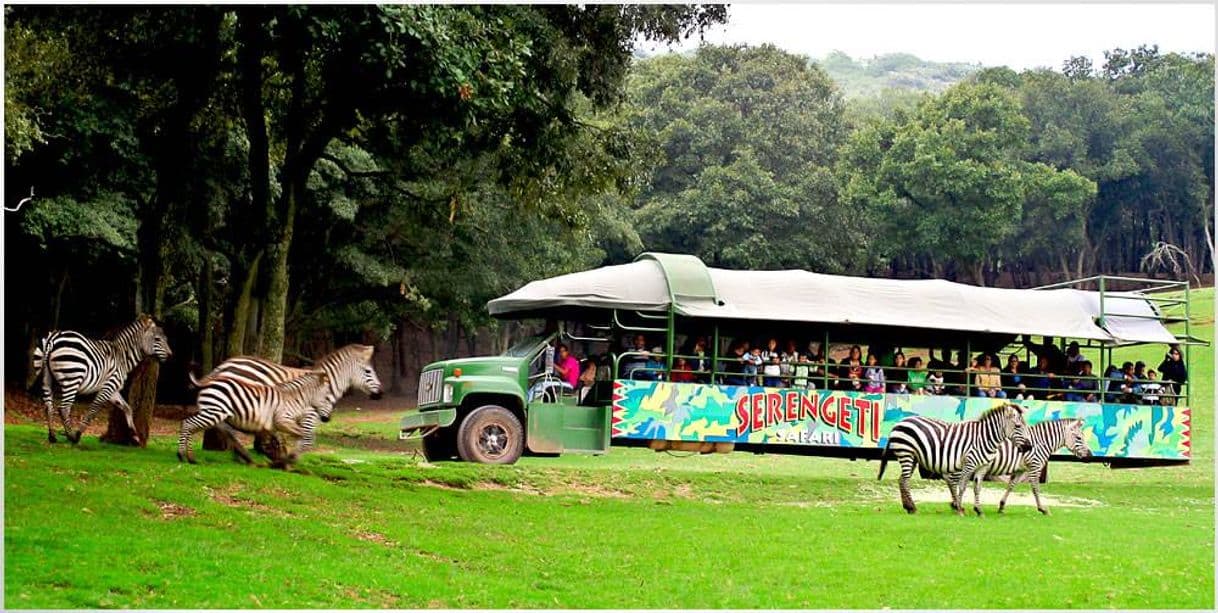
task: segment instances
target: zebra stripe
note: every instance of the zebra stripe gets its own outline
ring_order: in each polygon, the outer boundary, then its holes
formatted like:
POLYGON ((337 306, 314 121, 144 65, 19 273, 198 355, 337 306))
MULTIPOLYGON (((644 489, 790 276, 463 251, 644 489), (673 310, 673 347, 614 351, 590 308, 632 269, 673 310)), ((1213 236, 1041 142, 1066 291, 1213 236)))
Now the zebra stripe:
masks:
POLYGON ((978 419, 959 422, 951 422, 918 416, 908 417, 898 422, 890 432, 881 462, 878 478, 882 479, 890 452, 901 463, 900 490, 902 506, 909 514, 917 511, 909 490, 909 480, 917 465, 929 472, 944 475, 952 496, 952 508, 959 514, 964 514, 961 502, 964 488, 979 468, 989 462, 1004 440, 1013 439, 1017 446, 1025 449, 1030 445, 1022 408, 1010 403, 984 412, 978 419))
POLYGON ((320 409, 328 409, 336 399, 331 392, 329 377, 324 371, 312 371, 274 386, 265 385, 223 375, 208 376, 199 393, 197 402, 198 412, 183 421, 178 443, 178 458, 196 464, 191 443, 194 433, 213 427, 219 428, 232 439, 234 453, 247 464, 253 461, 235 437, 235 432, 258 433, 280 432, 299 439, 297 448, 288 461, 312 445, 317 416, 320 409))
POLYGON ((1016 484, 1025 479, 1030 482, 1037 508, 1043 514, 1049 514, 1040 499, 1040 478, 1048 463, 1051 455, 1064 446, 1079 459, 1091 456, 1084 431, 1084 422, 1079 419, 1058 419, 1038 423, 1029 427, 1029 437, 1032 446, 1029 451, 1021 452, 1009 441, 1004 441, 990 462, 978 470, 973 480, 974 490, 974 510, 980 515, 980 482, 987 476, 1010 475, 1006 490, 999 504, 998 513, 1004 512, 1006 500, 1016 484))
POLYGON ((110 403, 124 411, 129 428, 135 432, 132 410, 120 393, 132 369, 149 356, 163 362, 173 356, 165 332, 151 317, 145 315, 120 330, 110 339, 94 340, 74 331, 52 331, 40 341, 33 354, 33 366, 36 378, 40 376, 43 383, 43 397, 48 429, 48 442, 56 442, 52 417, 57 410, 66 436, 74 443, 79 441, 83 432, 100 409, 110 403), (72 431, 70 413, 73 404, 80 395, 93 395, 93 401, 77 429, 72 431))
MULTIPOLYGON (((213 377, 222 375, 264 385, 276 385, 318 369, 328 374, 330 391, 336 399, 343 397, 352 387, 376 399, 382 394, 382 385, 371 363, 374 347, 366 345, 351 344, 321 358, 312 369, 291 368, 262 358, 250 356, 233 357, 220 364, 202 381, 195 380, 195 384, 201 386, 213 377)), ((329 422, 332 406, 318 413, 322 422, 329 422)))

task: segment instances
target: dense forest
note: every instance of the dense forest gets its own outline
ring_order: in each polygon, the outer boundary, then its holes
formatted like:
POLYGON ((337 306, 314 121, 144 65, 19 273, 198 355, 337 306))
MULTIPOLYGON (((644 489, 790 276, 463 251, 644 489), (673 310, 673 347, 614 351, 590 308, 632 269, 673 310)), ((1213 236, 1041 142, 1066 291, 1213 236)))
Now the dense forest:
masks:
POLYGON ((869 58, 853 58, 842 52, 836 51, 813 61, 826 71, 847 99, 873 97, 910 92, 927 92, 938 93, 959 82, 981 69, 981 65, 962 62, 938 62, 921 59, 914 55, 905 53, 882 54, 869 58))
MULTIPOLYGON (((1091 272, 1200 275, 1213 270, 1213 56, 1113 49, 1099 67, 1082 58, 1064 58, 1062 70, 976 69, 942 92, 849 98, 821 64, 773 47, 704 47, 692 54, 633 58, 635 40, 678 41, 728 18, 722 6, 381 6, 6 7, 5 200, 10 207, 34 190, 35 197, 6 218, 6 380, 23 382, 33 342, 51 328, 73 328, 99 335, 147 312, 167 323, 181 367, 205 372, 224 357, 244 353, 294 361, 349 340, 382 341, 413 331, 495 337, 484 302, 536 278, 630 259, 644 249, 689 252, 722 267, 796 267, 836 273, 951 279, 1018 286, 1091 272)), ((139 378, 157 380, 155 364, 139 378)))

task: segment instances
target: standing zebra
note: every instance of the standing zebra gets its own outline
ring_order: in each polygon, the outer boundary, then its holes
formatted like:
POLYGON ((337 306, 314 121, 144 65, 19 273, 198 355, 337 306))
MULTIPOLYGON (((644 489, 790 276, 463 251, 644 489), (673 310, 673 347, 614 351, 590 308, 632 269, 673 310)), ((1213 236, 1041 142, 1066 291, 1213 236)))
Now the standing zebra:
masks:
MULTIPOLYGON (((315 363, 314 369, 325 371, 329 378, 329 385, 335 399, 343 397, 351 387, 368 394, 372 400, 380 399, 382 392, 382 385, 371 363, 374 347, 369 345, 349 344, 323 357, 315 363)), ((223 375, 266 385, 274 385, 302 375, 310 370, 288 367, 265 359, 249 356, 238 356, 219 364, 203 381, 197 381, 191 376, 193 382, 200 386, 213 376, 223 375)), ((255 449, 264 453, 269 449, 275 449, 275 444, 260 434, 255 441, 255 449)), ((332 405, 324 411, 319 412, 318 416, 323 423, 330 420, 332 405)))
POLYGON ((980 516, 980 492, 981 480, 988 475, 1010 475, 1007 488, 999 504, 998 512, 1003 513, 1007 498, 1017 483, 1024 479, 1030 481, 1038 511, 1047 515, 1048 511, 1041 503, 1039 488, 1040 476, 1047 466, 1051 454, 1064 446, 1077 458, 1086 458, 1092 455, 1086 442, 1083 419, 1058 419, 1038 423, 1029 427, 1029 436, 1032 446, 1030 451, 1021 452, 1009 441, 1004 441, 990 463, 978 470, 974 478, 974 511, 980 516))
POLYGON ((1006 404, 986 411, 978 419, 959 422, 951 422, 918 416, 907 417, 896 424, 889 435, 881 461, 878 479, 882 479, 890 451, 902 465, 899 484, 902 506, 909 514, 917 511, 910 494, 909 480, 916 466, 922 466, 930 472, 944 475, 951 492, 953 510, 963 515, 961 500, 965 488, 977 470, 988 462, 1005 440, 1012 439, 1017 447, 1026 451, 1030 446, 1022 407, 1012 404, 1006 404))
POLYGON ((131 371, 149 355, 162 362, 173 356, 165 332, 150 316, 142 315, 135 321, 117 332, 112 339, 93 340, 73 331, 52 331, 40 341, 33 354, 35 377, 41 374, 49 442, 56 442, 53 423, 53 412, 57 408, 65 434, 71 442, 77 443, 97 412, 110 402, 125 412, 128 427, 135 432, 132 411, 120 392, 131 371), (70 424, 70 412, 77 395, 94 395, 92 403, 76 431, 72 432, 70 424))
MULTIPOLYGON (((254 433, 283 432, 299 439, 298 453, 312 444, 315 421, 320 413, 329 411, 336 399, 332 394, 329 377, 323 370, 312 371, 273 386, 256 383, 225 375, 211 375, 204 381, 197 400, 198 412, 183 420, 178 445, 178 459, 196 463, 191 444, 193 433, 213 427, 218 428, 232 438, 234 454, 246 463, 253 461, 235 436, 235 431, 254 433)), ((295 453, 288 460, 294 460, 295 453)))

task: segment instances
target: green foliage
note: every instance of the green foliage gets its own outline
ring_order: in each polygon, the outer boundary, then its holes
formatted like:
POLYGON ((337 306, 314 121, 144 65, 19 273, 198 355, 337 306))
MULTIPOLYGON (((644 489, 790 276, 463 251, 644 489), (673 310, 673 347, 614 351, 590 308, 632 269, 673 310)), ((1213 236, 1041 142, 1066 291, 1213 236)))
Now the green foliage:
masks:
POLYGON ((839 86, 847 100, 866 99, 881 95, 888 89, 908 93, 938 93, 959 82, 981 68, 977 64, 926 61, 905 53, 884 54, 868 59, 855 59, 840 51, 834 51, 816 62, 839 86))
POLYGON ((20 221, 22 231, 33 237, 44 250, 55 249, 79 249, 83 254, 109 252, 129 257, 134 255, 136 244, 136 229, 135 212, 131 202, 120 194, 102 193, 87 201, 79 201, 70 197, 39 198, 22 208, 25 212, 20 221))

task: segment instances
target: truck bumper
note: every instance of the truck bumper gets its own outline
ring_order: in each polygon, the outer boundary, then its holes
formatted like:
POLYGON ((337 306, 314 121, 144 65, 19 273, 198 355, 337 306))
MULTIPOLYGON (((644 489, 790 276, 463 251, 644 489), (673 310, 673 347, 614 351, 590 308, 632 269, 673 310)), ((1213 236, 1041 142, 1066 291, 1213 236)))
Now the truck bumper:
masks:
POLYGON ((402 418, 399 435, 399 440, 405 440, 420 439, 441 428, 452 425, 456 418, 457 410, 456 407, 423 411, 414 411, 407 414, 402 418))

